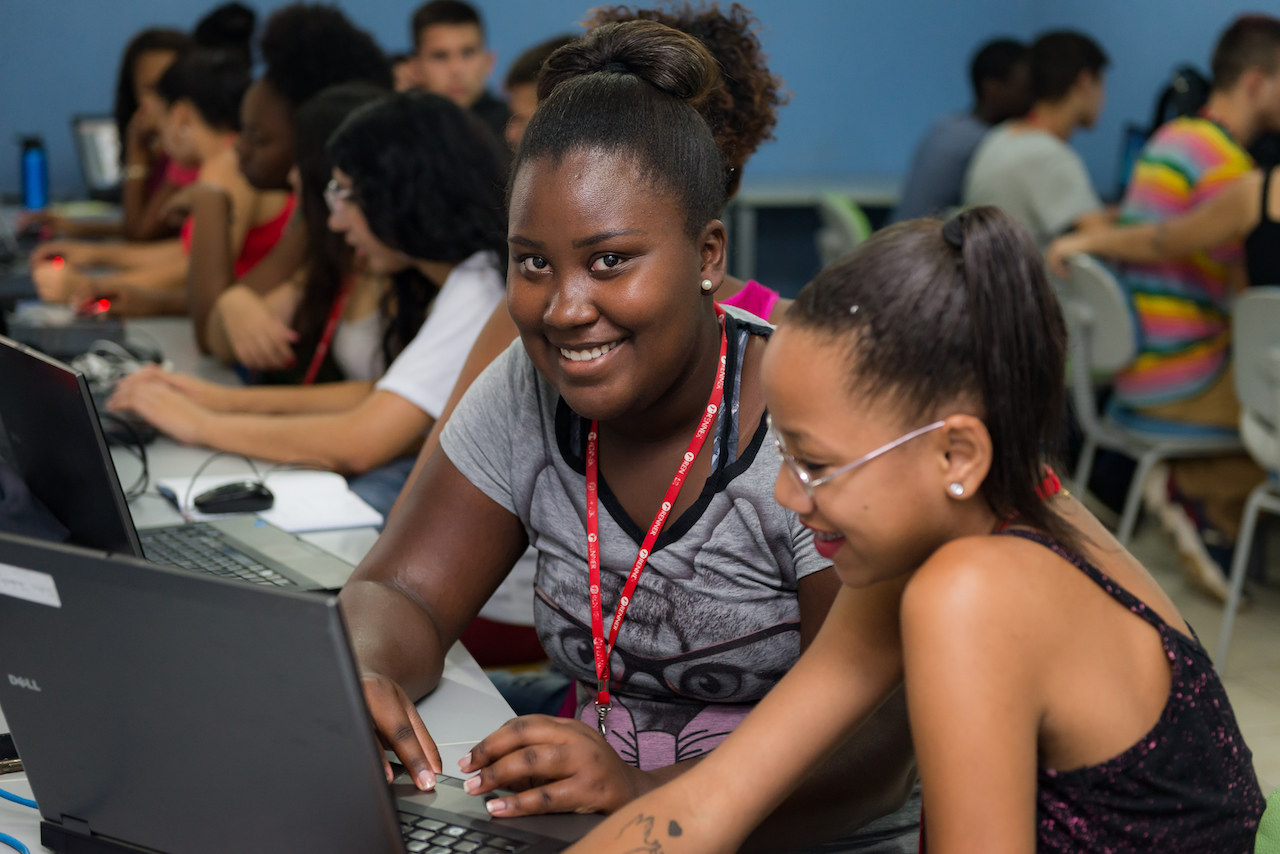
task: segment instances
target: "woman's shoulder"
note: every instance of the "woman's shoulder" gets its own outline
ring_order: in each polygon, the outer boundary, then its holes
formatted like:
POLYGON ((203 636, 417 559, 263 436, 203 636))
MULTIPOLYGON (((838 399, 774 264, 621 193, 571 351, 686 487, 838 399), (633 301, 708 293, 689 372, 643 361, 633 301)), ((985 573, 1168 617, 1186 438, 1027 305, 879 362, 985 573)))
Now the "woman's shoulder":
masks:
POLYGON ((1072 577, 1065 573, 1048 571, 1063 558, 1042 545, 1022 537, 983 535, 958 538, 941 546, 912 574, 903 594, 902 619, 944 624, 965 631, 1005 631, 1019 623, 1033 624, 1046 618, 1055 587, 1072 577))

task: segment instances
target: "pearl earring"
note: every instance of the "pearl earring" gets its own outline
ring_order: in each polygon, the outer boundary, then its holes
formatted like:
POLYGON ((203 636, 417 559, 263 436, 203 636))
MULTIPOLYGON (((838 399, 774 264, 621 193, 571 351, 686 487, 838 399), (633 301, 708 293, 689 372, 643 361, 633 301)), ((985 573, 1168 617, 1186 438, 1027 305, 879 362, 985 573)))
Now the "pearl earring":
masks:
POLYGON ((712 291, 715 286, 713 282, 709 279, 703 279, 701 282, 701 289, 704 293, 708 293, 712 291))
POLYGON ((959 482, 951 482, 948 487, 948 491, 951 496, 958 498, 963 497, 965 490, 964 485, 959 482))

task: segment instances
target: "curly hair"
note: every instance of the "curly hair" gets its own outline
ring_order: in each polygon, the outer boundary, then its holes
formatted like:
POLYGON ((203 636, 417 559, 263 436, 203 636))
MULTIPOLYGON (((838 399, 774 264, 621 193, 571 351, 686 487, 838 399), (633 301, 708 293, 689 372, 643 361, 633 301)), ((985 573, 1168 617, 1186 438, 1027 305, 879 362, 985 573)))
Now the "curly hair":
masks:
POLYGON ((735 1, 725 12, 717 3, 695 7, 688 2, 661 8, 642 9, 621 5, 596 8, 584 23, 591 29, 609 23, 640 19, 656 21, 696 37, 713 55, 720 67, 723 83, 701 107, 700 111, 710 127, 724 160, 733 170, 729 175, 728 196, 736 194, 745 163, 762 143, 772 139, 777 120, 777 109, 790 101, 790 94, 784 90, 782 79, 769 71, 767 60, 757 34, 760 22, 745 8, 735 1))
MULTIPOLYGON (((383 244, 412 258, 459 264, 480 250, 494 251, 500 263, 507 258, 504 195, 505 160, 498 141, 476 117, 445 98, 416 90, 395 94, 355 110, 329 139, 328 148, 334 166, 350 176, 355 198, 374 236, 383 244)), ((386 300, 394 300, 395 311, 383 310, 391 320, 382 346, 388 361, 415 336, 442 282, 429 281, 413 267, 395 275, 386 300)))
POLYGON ((198 21, 191 34, 196 44, 201 48, 227 51, 241 58, 247 68, 251 68, 253 60, 252 41, 257 19, 257 12, 241 3, 233 0, 213 8, 198 21))
POLYGON ((358 108, 387 96, 386 89, 362 82, 350 82, 327 88, 303 104, 295 114, 296 136, 296 160, 301 186, 299 205, 307 236, 306 277, 302 296, 291 322, 298 335, 294 348, 299 366, 309 362, 322 335, 328 314, 344 280, 353 273, 353 253, 341 236, 328 228, 329 209, 323 194, 332 173, 333 162, 327 148, 327 141, 346 118, 358 108))
POLYGON ((389 90, 392 86, 391 68, 383 52, 370 34, 354 26, 341 10, 330 6, 296 3, 279 9, 268 18, 263 28, 259 45, 265 67, 263 76, 277 92, 296 108, 321 90, 336 84, 351 81, 365 81, 389 90))

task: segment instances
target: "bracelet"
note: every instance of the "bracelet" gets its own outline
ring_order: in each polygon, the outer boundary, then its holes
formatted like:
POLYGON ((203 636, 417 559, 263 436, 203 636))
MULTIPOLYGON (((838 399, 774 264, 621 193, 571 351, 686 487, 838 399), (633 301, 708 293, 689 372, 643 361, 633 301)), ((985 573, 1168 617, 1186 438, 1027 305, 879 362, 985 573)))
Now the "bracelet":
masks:
POLYGON ((148 178, 150 171, 148 166, 141 164, 132 164, 125 167, 124 172, 125 180, 136 180, 148 178))

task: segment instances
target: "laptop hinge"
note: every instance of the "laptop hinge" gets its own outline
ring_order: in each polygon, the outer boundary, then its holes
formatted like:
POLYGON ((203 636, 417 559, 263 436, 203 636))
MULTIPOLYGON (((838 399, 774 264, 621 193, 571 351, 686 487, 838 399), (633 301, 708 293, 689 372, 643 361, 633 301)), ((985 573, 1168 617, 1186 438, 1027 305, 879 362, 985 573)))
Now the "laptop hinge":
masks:
POLYGON ((64 814, 60 816, 60 822, 63 828, 69 832, 85 836, 91 836, 91 830, 88 822, 75 817, 64 814))
POLYGON ((160 854, 153 849, 141 847, 117 840, 93 834, 88 822, 74 817, 63 815, 59 821, 42 820, 40 828, 41 844, 57 854, 160 854))

